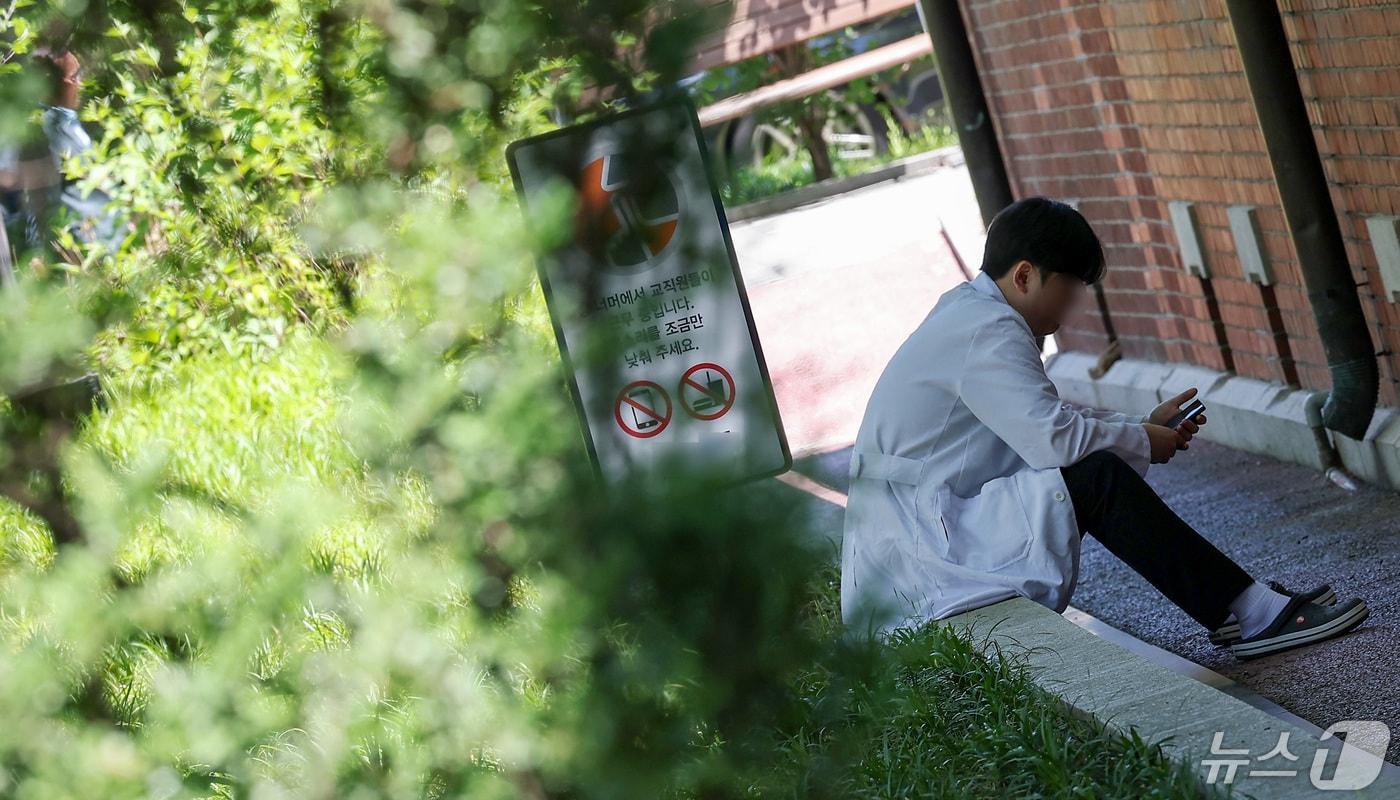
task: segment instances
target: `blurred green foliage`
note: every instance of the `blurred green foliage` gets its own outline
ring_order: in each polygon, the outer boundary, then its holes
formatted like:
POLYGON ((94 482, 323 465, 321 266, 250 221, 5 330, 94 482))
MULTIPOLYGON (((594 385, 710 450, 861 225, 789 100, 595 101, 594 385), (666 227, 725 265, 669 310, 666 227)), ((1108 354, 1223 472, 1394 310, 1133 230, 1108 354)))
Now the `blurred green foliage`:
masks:
MULTIPOLYGON (((681 67, 669 47, 641 72, 592 38, 613 22, 602 43, 659 38, 682 46, 685 26, 649 24, 641 4, 231 2, 69 2, 42 8, 15 2, 4 19, 5 75, 34 75, 32 51, 57 29, 85 64, 82 117, 96 145, 64 169, 111 194, 131 225, 115 251, 59 235, 49 248, 20 252, 21 284, 0 294, 0 393, 11 396, 93 368, 107 398, 55 452, 82 536, 57 545, 27 508, 0 500, 0 717, 0 795, 20 797, 429 797, 739 795, 771 761, 774 727, 801 710, 785 680, 819 656, 817 631, 800 623, 819 552, 802 546, 792 504, 738 492, 717 509, 714 486, 677 486, 637 504, 599 493, 588 471, 529 254, 551 226, 524 227, 501 158, 506 142, 550 127, 546 111, 578 94, 582 74, 635 101, 654 79, 681 67)), ((5 89, 8 109, 45 101, 43 82, 5 89)))
MULTIPOLYGON (((63 236, 21 256, 19 284, 0 292, 0 398, 13 398, 91 368, 105 386, 105 407, 86 412, 76 429, 0 404, 0 478, 27 479, 21 455, 49 452, 80 535, 59 543, 31 508, 0 498, 0 796, 21 798, 570 797, 885 796, 896 793, 884 740, 929 710, 888 705, 911 690, 877 649, 841 638, 829 554, 810 540, 804 509, 776 481, 725 491, 698 480, 633 499, 601 491, 592 481, 529 254, 567 220, 567 206, 542 209, 539 225, 524 226, 501 158, 506 142, 550 127, 548 110, 573 104, 601 113, 580 99, 585 82, 632 102, 680 75, 697 26, 684 14, 660 23, 636 0, 524 4, 503 0, 270 0, 191 3, 174 0, 12 0, 0 15, 0 138, 24 137, 48 88, 35 78, 33 51, 63 38, 86 66, 82 115, 97 144, 64 168, 111 193, 131 227, 115 250, 63 236), (615 46, 646 42, 643 62, 615 46)), ((973 656, 970 643, 915 641, 928 670, 946 671, 945 650, 962 654, 953 668, 1020 703, 1028 683, 973 656)), ((1104 786, 1106 771, 1082 773, 1076 751, 1054 761, 1045 780, 1104 786)), ((1132 780, 1176 780, 1146 746, 1134 746, 1132 780)), ((1011 755, 1005 735, 973 742, 987 770, 1011 755)), ((983 698, 962 692, 958 714, 977 719, 983 698)), ((1097 759, 1120 744, 1090 735, 1084 749, 1097 759)), ((972 752, 961 741, 929 741, 925 752, 972 752)), ((1060 716, 1039 716, 1040 733, 1060 730, 1060 716)), ((907 777, 920 757, 904 752, 896 768, 907 777)))

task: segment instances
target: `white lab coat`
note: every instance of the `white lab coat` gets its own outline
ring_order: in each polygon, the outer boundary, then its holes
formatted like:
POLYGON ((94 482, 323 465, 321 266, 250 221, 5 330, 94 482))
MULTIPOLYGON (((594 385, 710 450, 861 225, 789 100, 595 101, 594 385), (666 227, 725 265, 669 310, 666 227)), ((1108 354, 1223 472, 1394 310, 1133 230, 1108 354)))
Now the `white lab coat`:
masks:
POLYGON ((1081 537, 1061 468, 1101 448, 1114 451, 1144 476, 1150 463, 1150 446, 1142 416, 1078 407, 1061 399, 1046 372, 1031 329, 989 275, 979 271, 977 277, 946 292, 886 365, 869 399, 850 459, 850 483, 841 554, 841 616, 851 632, 883 635, 902 624, 912 626, 1020 595, 1063 613, 1077 580, 1081 537))

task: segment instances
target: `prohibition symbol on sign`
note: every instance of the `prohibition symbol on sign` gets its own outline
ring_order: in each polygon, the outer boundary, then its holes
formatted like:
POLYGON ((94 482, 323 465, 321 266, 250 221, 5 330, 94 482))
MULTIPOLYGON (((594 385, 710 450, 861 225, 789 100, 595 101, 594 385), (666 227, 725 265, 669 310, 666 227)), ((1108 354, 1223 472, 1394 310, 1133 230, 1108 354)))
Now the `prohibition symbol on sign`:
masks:
POLYGON ((733 405, 735 397, 735 384, 732 375, 717 363, 703 362, 688 369, 682 376, 679 386, 680 403, 689 415, 699 420, 715 420, 728 412, 733 405))
POLYGON ((636 438, 649 438, 660 434, 668 425, 672 415, 672 405, 667 392, 656 382, 640 380, 629 384, 620 391, 615 403, 614 414, 616 422, 625 433, 636 438))

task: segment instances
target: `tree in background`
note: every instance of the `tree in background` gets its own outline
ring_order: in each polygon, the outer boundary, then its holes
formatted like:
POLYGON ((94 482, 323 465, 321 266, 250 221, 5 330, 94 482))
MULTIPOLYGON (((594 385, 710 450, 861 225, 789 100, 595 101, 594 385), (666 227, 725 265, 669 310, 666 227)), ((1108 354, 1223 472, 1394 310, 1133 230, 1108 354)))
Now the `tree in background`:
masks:
MULTIPOLYGON (((772 104, 754 113, 757 126, 740 125, 734 134, 747 139, 732 144, 740 162, 728 165, 731 171, 775 159, 787 158, 799 150, 809 157, 813 180, 824 180, 838 174, 832 149, 835 144, 837 158, 854 156, 857 151, 845 147, 839 137, 869 128, 876 143, 889 133, 881 128, 888 123, 875 113, 876 92, 899 67, 895 67, 873 75, 856 78, 839 87, 772 104)), ((695 89, 699 104, 703 105, 725 97, 795 77, 856 55, 850 43, 856 32, 850 27, 818 41, 803 40, 728 66, 707 71, 695 89)))

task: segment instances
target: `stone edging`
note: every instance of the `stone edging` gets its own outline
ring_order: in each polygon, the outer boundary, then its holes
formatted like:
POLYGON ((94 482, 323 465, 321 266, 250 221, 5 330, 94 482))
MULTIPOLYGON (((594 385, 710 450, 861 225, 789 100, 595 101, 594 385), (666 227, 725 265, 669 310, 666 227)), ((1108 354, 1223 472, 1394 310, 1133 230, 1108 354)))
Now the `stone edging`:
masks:
MULTIPOLYGON (((1239 765, 1228 787, 1263 800, 1315 797, 1321 792, 1309 775, 1318 751, 1327 751, 1320 777, 1331 778, 1339 763, 1341 744, 1335 736, 1324 741, 1305 728, 1274 716, 1224 692, 1155 663, 1095 635, 1048 608, 1021 596, 940 620, 939 624, 971 629, 974 644, 993 641, 1012 658, 1025 661, 1033 681, 1065 704, 1072 714, 1100 722, 1123 734, 1133 729, 1147 742, 1161 745, 1164 755, 1193 764, 1203 787, 1207 785, 1213 762, 1233 760, 1239 765), (1288 733, 1287 750, 1296 760, 1278 756, 1262 759, 1276 748, 1283 733, 1288 733), (1248 750, 1248 755, 1211 753, 1217 731, 1223 750, 1248 750), (1293 776, 1250 775, 1251 770, 1297 770, 1293 776)), ((1400 784, 1379 758, 1352 748, 1355 755, 1380 774, 1366 787, 1347 791, 1350 798, 1400 797, 1400 784)), ((1224 791, 1227 765, 1219 766, 1214 788, 1224 791)), ((996 648, 988 648, 987 653, 995 658, 996 648)))

